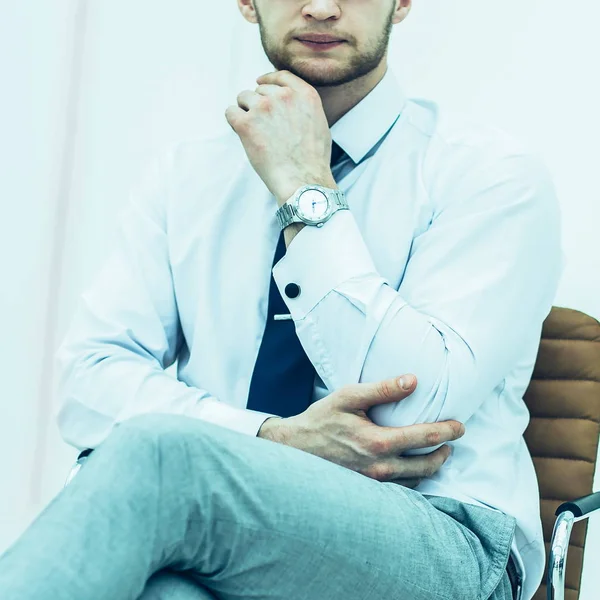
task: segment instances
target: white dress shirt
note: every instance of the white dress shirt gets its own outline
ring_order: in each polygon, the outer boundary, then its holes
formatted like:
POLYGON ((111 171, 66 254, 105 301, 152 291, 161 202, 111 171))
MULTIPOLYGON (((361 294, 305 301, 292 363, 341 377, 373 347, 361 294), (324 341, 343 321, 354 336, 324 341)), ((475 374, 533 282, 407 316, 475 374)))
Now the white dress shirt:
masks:
MULTIPOLYGON (((542 324, 552 306, 563 266, 559 204, 551 177, 539 156, 502 131, 447 112, 432 100, 406 97, 390 67, 378 86, 331 128, 332 137, 350 157, 348 173, 337 180, 351 207, 334 215, 322 228, 307 226, 299 232, 272 273, 292 317, 302 346, 316 369, 314 401, 350 383, 377 381, 410 372, 418 377, 417 391, 401 402, 377 406, 368 413, 378 425, 399 426, 455 419, 465 424, 466 434, 452 444, 453 454, 435 475, 422 481, 417 492, 446 496, 511 514, 518 520, 512 551, 524 577, 524 600, 529 600, 541 582, 545 560, 537 479, 523 436, 530 416, 522 397, 529 383, 540 342, 542 324), (302 289, 297 298, 287 298, 284 287, 293 281, 302 289), (373 157, 360 161, 388 133, 373 157)), ((171 145, 147 167, 120 214, 116 242, 95 280, 83 294, 69 331, 58 352, 57 421, 63 440, 79 449, 94 448, 107 437, 116 423, 139 413, 158 412, 188 415, 254 436, 269 415, 246 409, 249 387, 265 325, 271 269, 280 231, 275 217, 277 203, 250 164, 238 136, 232 131, 209 138, 185 140, 171 145), (177 378, 164 370, 177 360, 177 378)), ((431 453, 437 446, 408 453, 431 453)))

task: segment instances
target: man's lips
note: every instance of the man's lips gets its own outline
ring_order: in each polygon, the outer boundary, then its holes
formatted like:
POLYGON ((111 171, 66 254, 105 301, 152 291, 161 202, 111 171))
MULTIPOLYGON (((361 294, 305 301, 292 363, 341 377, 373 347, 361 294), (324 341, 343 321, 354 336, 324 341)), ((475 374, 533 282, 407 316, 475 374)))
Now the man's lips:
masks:
POLYGON ((322 43, 314 42, 310 41, 298 40, 306 48, 310 49, 314 53, 324 53, 328 54, 346 42, 341 41, 322 43))
POLYGON ((325 35, 321 36, 315 35, 310 35, 305 37, 299 38, 295 38, 301 41, 316 43, 340 43, 346 41, 342 39, 329 36, 325 35))
POLYGON ((337 45, 343 43, 342 41, 328 42, 316 42, 308 40, 297 40, 304 43, 324 46, 328 46, 337 45))

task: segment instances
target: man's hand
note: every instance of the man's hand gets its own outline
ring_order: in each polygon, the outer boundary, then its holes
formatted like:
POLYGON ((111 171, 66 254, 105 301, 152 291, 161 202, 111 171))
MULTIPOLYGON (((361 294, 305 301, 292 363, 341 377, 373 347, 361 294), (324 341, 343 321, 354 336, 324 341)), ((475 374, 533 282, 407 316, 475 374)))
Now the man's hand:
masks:
POLYGON ((416 377, 406 390, 401 387, 397 377, 373 383, 362 383, 345 386, 311 405, 301 414, 283 419, 268 419, 259 432, 259 436, 304 450, 379 481, 389 481, 413 488, 417 486, 423 478, 429 477, 438 471, 450 454, 450 447, 445 444, 430 454, 405 457, 401 454, 408 449, 426 448, 457 439, 464 435, 464 425, 454 420, 432 423, 417 424, 404 427, 384 427, 374 424, 367 416, 366 411, 374 405, 401 401, 416 389, 416 377))
POLYGON ((274 196, 280 206, 301 186, 307 184, 319 184, 335 188, 336 186, 330 167, 332 141, 328 123, 319 94, 312 86, 286 69, 263 75, 255 80, 260 84, 255 91, 245 90, 237 96, 238 106, 229 106, 225 113, 228 123, 239 136, 252 166, 274 196))

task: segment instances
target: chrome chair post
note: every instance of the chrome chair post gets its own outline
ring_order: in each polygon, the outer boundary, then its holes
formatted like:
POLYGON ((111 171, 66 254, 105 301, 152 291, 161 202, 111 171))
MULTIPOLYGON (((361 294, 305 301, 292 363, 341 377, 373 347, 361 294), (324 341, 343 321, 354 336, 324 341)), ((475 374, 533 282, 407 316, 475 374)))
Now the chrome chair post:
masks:
POLYGON ((574 514, 568 510, 559 514, 555 522, 553 532, 548 565, 548 575, 549 581, 547 587, 547 600, 564 600, 565 580, 565 575, 568 547, 573 524, 575 520, 574 514))

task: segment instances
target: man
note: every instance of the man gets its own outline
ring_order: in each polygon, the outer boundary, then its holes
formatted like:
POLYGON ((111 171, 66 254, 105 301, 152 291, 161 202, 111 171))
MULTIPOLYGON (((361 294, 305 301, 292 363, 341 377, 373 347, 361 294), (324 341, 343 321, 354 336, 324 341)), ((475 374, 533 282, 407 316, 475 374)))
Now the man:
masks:
POLYGON ((331 600, 531 598, 540 583, 545 560, 536 477, 523 437, 529 416, 522 397, 531 377, 543 322, 551 308, 562 267, 559 208, 552 182, 541 161, 504 133, 445 114, 434 102, 406 98, 386 64, 390 29, 408 16, 412 0, 237 0, 244 18, 259 25, 264 50, 277 71, 258 78, 256 91, 243 91, 225 114, 232 131, 226 135, 177 143, 148 171, 121 217, 118 243, 82 303, 59 355, 61 363, 59 426, 64 439, 77 448, 94 450, 84 467, 0 560, 0 597, 13 600, 124 598, 157 599, 265 598, 331 600), (178 379, 163 370, 178 360, 178 379))

